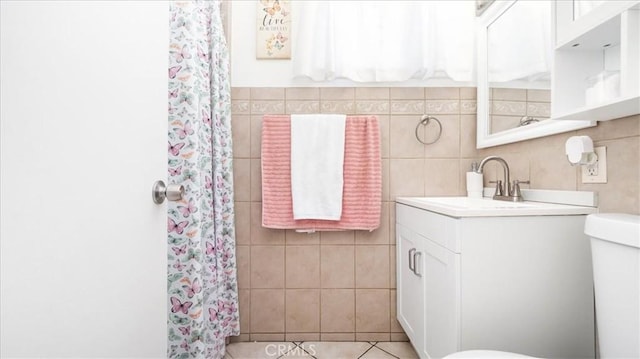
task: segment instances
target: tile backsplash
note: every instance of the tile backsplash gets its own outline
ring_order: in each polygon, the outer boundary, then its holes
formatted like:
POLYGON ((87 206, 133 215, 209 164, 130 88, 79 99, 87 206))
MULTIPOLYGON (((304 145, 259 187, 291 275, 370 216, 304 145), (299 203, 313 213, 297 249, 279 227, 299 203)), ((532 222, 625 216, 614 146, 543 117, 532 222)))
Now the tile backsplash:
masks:
MULTIPOLYGON (((640 115, 601 123, 597 127, 480 150, 475 147, 476 115, 475 88, 390 88, 380 87, 324 88, 232 88, 232 115, 238 270, 238 281, 240 293, 241 336, 233 340, 370 341, 407 340, 395 318, 395 222, 394 199, 399 196, 466 195, 465 175, 472 163, 490 155, 500 155, 508 161, 514 179, 531 180, 530 188, 598 191, 600 195, 600 212, 617 212, 640 213, 640 115), (352 231, 303 234, 288 230, 274 230, 261 228, 261 186, 260 139, 262 114, 325 113, 370 114, 378 116, 381 127, 383 183, 383 205, 381 227, 373 232, 352 231), (607 146, 608 184, 581 184, 579 168, 570 166, 563 151, 566 138, 577 134, 590 135, 596 146, 607 146), (422 145, 415 137, 415 127, 424 113, 437 117, 442 124, 442 137, 433 145, 422 145)), ((498 168, 492 164, 485 170, 485 185, 497 177, 498 168)), ((435 125, 418 128, 420 136, 428 141, 436 130, 435 125)))

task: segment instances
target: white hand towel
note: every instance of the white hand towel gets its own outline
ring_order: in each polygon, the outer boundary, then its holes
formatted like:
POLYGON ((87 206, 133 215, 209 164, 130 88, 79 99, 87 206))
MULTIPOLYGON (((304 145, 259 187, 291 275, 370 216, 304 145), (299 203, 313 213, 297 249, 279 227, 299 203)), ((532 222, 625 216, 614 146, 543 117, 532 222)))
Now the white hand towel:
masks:
POLYGON ((343 175, 344 151, 345 125, 346 115, 291 115, 291 188, 294 220, 305 219, 340 220, 342 213, 343 175))

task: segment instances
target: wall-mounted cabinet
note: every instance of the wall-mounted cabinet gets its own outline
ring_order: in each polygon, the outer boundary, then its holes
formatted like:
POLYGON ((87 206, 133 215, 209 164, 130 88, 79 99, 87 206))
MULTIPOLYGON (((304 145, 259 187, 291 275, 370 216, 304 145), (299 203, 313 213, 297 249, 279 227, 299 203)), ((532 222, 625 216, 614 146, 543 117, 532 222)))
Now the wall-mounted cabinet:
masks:
POLYGON ((552 118, 559 120, 581 120, 600 121, 614 119, 640 113, 640 1, 605 1, 584 14, 579 12, 579 0, 556 2, 556 47, 554 59, 554 76, 552 108, 552 118))

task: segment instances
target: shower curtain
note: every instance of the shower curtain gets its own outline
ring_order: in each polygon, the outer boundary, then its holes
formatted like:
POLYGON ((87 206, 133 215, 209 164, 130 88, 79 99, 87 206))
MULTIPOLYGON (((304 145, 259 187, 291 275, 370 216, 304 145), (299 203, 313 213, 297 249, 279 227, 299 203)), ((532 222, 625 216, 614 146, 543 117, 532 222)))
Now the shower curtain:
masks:
POLYGON ((168 358, 220 358, 224 355, 226 337, 239 334, 238 302, 236 272, 230 108, 229 59, 222 27, 219 1, 176 1, 170 3, 169 81, 168 88, 169 107, 168 156, 169 183, 184 184, 186 192, 182 201, 168 203, 168 358))

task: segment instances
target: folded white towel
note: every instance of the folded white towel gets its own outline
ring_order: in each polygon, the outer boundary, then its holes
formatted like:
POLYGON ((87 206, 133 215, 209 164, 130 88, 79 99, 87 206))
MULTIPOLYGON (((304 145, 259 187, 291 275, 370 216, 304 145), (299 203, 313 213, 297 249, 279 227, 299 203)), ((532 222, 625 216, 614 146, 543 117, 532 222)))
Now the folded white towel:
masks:
POLYGON ((293 211, 293 216, 295 220, 304 219, 340 220, 342 213, 343 175, 344 151, 345 125, 346 115, 335 115, 291 115, 291 187, 293 211))

